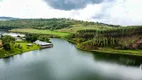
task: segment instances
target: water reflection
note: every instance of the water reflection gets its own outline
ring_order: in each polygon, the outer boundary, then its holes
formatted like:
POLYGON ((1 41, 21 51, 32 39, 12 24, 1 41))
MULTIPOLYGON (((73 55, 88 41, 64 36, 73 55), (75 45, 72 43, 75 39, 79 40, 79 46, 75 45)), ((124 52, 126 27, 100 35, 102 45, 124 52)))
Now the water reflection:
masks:
POLYGON ((102 54, 93 54, 90 52, 83 51, 76 49, 74 45, 71 44, 64 40, 58 39, 51 39, 54 45, 54 47, 52 48, 40 50, 32 51, 19 55, 14 56, 7 59, 0 59, 0 80, 142 80, 142 72, 138 66, 139 65, 140 67, 141 60, 140 62, 138 58, 133 58, 126 56, 127 57, 102 54))
POLYGON ((139 67, 142 63, 142 57, 134 56, 120 55, 112 54, 98 53, 94 53, 94 56, 96 60, 99 60, 108 62, 115 63, 128 66, 132 66, 139 67))
POLYGON ((0 29, 0 34, 8 33, 7 32, 7 30, 5 29, 0 29))

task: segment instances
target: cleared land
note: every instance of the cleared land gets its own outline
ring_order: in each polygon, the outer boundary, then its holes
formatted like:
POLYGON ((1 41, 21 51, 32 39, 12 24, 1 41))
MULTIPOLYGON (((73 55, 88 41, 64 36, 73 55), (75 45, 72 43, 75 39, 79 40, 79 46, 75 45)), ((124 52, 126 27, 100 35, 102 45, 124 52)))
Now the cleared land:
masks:
POLYGON ((97 30, 107 30, 114 29, 116 28, 104 25, 100 26, 96 25, 87 25, 79 24, 75 24, 77 25, 72 25, 72 27, 69 27, 61 29, 55 30, 61 32, 66 32, 75 33, 80 30, 86 30, 90 29, 97 30))
POLYGON ((38 34, 45 34, 52 35, 63 38, 67 36, 71 35, 71 33, 61 32, 48 30, 44 30, 32 29, 12 29, 14 30, 10 30, 10 32, 16 32, 25 33, 38 34))

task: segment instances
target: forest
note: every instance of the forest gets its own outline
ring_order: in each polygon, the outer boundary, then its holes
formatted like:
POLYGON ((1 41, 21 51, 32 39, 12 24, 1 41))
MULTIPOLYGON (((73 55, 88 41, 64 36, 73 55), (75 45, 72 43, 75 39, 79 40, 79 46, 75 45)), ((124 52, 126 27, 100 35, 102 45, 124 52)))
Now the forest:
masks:
POLYGON ((24 19, 12 20, 0 21, 0 29, 6 29, 21 28, 28 28, 43 29, 47 29, 54 30, 59 29, 68 28, 72 27, 77 24, 81 24, 87 27, 89 25, 105 26, 119 27, 118 25, 114 26, 115 25, 110 25, 101 23, 87 22, 89 21, 84 22, 86 21, 79 21, 71 19, 67 19, 63 18, 59 19, 54 18, 52 19, 24 19))

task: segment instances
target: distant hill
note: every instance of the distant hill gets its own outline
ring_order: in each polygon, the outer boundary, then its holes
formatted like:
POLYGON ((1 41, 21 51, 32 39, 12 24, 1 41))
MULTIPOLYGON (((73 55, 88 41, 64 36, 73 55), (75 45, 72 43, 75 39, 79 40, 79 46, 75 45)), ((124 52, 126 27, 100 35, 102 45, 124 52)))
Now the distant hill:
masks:
POLYGON ((15 28, 28 28, 43 29, 58 30, 60 30, 64 32, 71 32, 75 33, 77 31, 81 29, 81 30, 84 29, 105 29, 118 27, 120 26, 106 24, 94 22, 82 21, 70 19, 61 18, 57 19, 58 18, 46 19, 22 19, 20 18, 16 20, 12 20, 0 21, 0 28, 10 29, 15 28))
POLYGON ((0 20, 16 20, 20 18, 7 17, 0 17, 0 20))

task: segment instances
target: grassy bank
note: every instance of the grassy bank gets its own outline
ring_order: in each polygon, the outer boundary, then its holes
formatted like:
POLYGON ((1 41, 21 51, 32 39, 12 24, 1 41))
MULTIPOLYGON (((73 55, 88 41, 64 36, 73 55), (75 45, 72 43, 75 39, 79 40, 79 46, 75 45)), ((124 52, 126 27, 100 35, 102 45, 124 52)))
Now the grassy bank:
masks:
MULTIPOLYGON (((38 34, 44 35, 48 37, 57 37, 65 39, 75 44, 80 44, 79 48, 83 49, 83 51, 85 47, 85 50, 90 51, 104 53, 118 54, 133 55, 141 56, 142 54, 142 45, 141 40, 142 42, 142 26, 127 26, 111 25, 107 24, 90 22, 86 21, 80 21, 69 19, 25 19, 23 20, 18 20, 4 21, 0 21, 0 28, 5 29, 12 29, 11 32, 23 33, 38 34), (131 49, 129 50, 124 50, 126 49, 131 49), (74 34, 73 35, 73 36, 70 35, 74 34)), ((15 52, 14 50, 13 52, 15 52)))
POLYGON ((110 48, 101 48, 98 50, 93 50, 93 52, 105 53, 116 54, 126 55, 137 56, 142 56, 142 50, 118 50, 110 48))
POLYGON ((32 45, 34 46, 28 46, 26 45, 30 43, 24 42, 15 42, 17 43, 12 44, 14 43, 11 43, 11 50, 9 51, 7 51, 1 48, 0 51, 0 58, 9 57, 14 55, 21 54, 21 53, 30 51, 40 49, 40 47, 38 45, 34 44, 32 45), (18 47, 19 46, 21 47, 18 47))
MULTIPOLYGON (((86 47, 87 48, 88 46, 92 49, 90 50, 91 49, 84 49, 87 51, 91 51, 96 52, 103 53, 116 54, 127 55, 142 56, 142 50, 124 50, 116 49, 118 50, 111 48, 105 48, 93 49, 94 48, 89 46, 91 45, 92 45, 92 41, 91 44, 85 44, 84 47, 86 47)), ((67 37, 67 36, 71 35, 71 31, 70 33, 67 33, 63 31, 55 31, 45 30, 31 29, 14 29, 9 31, 14 32, 27 33, 38 34, 53 35, 57 36, 61 38, 67 37)), ((129 40, 133 40, 136 41, 134 40, 138 38, 132 37, 131 37, 127 39, 126 38, 128 37, 123 38, 127 40, 121 40, 123 41, 121 43, 125 42, 125 45, 129 40)), ((77 46, 77 48, 84 50, 82 47, 81 49, 82 46, 77 46)), ((70 42, 76 43, 76 40, 75 42, 72 40, 67 40, 70 42)), ((80 34, 82 38, 82 34, 83 35, 87 32, 84 32, 80 34)), ((78 39, 77 42, 78 44, 78 39)), ((89 35, 88 33, 87 35, 89 35)))
POLYGON ((31 29, 13 29, 11 30, 10 31, 10 32, 14 32, 25 33, 38 34, 42 34, 47 35, 45 34, 50 35, 51 35, 62 38, 66 37, 70 35, 71 35, 71 33, 63 32, 53 31, 49 30, 45 30, 31 29))
POLYGON ((138 49, 132 49, 134 50, 130 49, 117 49, 109 47, 97 47, 93 46, 90 44, 91 45, 87 44, 86 43, 83 47, 80 43, 78 43, 72 42, 78 45, 75 46, 79 49, 86 51, 90 51, 95 53, 95 52, 99 53, 110 54, 125 55, 132 56, 141 56, 142 58, 142 50, 138 49))
MULTIPOLYGON (((20 42, 17 42, 9 44, 12 46, 10 48, 12 49, 9 51, 7 51, 2 48, 0 48, 0 58, 9 57, 14 55, 21 54, 21 53, 30 51, 40 49, 40 47, 38 45, 34 44, 32 45, 34 46, 28 46, 26 45, 30 43, 24 41, 20 42), (21 48, 18 47, 19 45, 20 47, 21 48)), ((70 35, 71 35, 71 33, 61 32, 48 30, 44 30, 32 29, 14 29, 12 30, 9 31, 11 32, 24 33, 37 34, 43 35, 41 34, 46 35, 48 35, 61 38, 65 38, 64 39, 70 35)))
POLYGON ((81 50, 88 51, 96 53, 101 53, 108 54, 121 55, 135 56, 141 56, 142 58, 142 50, 122 50, 110 48, 101 48, 94 50, 90 50, 81 48, 80 46, 76 46, 77 48, 81 50))

